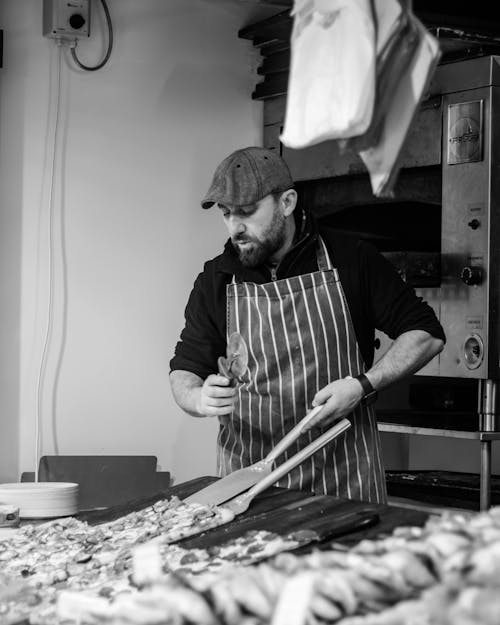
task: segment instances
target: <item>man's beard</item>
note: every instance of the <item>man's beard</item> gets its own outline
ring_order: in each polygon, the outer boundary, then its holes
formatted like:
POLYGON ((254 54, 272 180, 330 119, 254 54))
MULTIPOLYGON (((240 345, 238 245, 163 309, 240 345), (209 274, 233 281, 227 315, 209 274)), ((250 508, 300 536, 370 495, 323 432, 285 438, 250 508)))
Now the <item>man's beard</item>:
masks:
POLYGON ((283 245, 286 238, 285 217, 280 213, 277 210, 272 221, 266 231, 262 234, 260 238, 250 237, 243 234, 233 238, 232 242, 241 263, 247 267, 255 267, 269 260, 275 252, 279 250, 283 245), (240 247, 239 242, 247 242, 247 245, 240 247))

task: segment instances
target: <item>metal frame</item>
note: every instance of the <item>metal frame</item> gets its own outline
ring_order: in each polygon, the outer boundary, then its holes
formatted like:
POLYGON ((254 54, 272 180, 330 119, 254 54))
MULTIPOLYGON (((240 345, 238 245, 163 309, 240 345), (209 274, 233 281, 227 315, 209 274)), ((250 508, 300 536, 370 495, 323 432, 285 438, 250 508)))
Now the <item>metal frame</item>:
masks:
POLYGON ((500 439, 500 431, 494 431, 498 426, 497 398, 498 380, 479 380, 478 397, 479 429, 475 431, 453 430, 441 428, 433 428, 378 422, 378 431, 406 434, 437 436, 475 440, 480 443, 480 511, 487 510, 491 504, 491 475, 492 441, 500 439))

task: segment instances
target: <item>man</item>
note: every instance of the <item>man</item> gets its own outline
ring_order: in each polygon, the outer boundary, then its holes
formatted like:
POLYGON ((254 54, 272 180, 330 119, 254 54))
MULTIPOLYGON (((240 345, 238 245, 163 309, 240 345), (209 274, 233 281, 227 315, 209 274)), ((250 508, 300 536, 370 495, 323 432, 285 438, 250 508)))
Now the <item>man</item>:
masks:
POLYGON ((218 166, 202 207, 216 206, 230 234, 222 254, 207 262, 195 283, 185 311, 186 322, 171 363, 170 381, 175 400, 189 415, 219 417, 218 468, 221 476, 259 460, 315 405, 324 405, 307 432, 280 462, 309 443, 321 429, 346 416, 353 426, 284 478, 279 485, 381 503, 386 499, 385 480, 373 405, 376 392, 421 368, 444 348, 445 335, 431 308, 403 282, 389 263, 370 245, 317 226, 311 215, 300 207, 287 164, 271 150, 251 147, 233 152, 218 166), (217 358, 226 353, 226 340, 234 332, 239 332, 247 344, 249 356, 248 369, 237 386, 217 371, 217 358), (387 353, 372 367, 375 327, 395 339, 387 353))

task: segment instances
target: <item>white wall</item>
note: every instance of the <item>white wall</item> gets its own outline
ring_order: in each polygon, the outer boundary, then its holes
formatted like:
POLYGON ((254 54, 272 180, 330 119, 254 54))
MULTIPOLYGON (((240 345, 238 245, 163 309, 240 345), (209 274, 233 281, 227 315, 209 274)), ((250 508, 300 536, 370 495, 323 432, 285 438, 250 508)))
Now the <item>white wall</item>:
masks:
MULTIPOLYGON (((216 164, 232 149, 261 142, 261 104, 251 100, 258 54, 249 42, 236 37, 240 27, 263 16, 248 2, 187 0, 108 0, 115 31, 115 47, 109 63, 99 72, 78 71, 66 51, 42 37, 41 0, 1 0, 0 27, 4 29, 4 68, 0 70, 0 385, 0 481, 18 479, 20 471, 35 469, 35 418, 41 414, 42 454, 155 454, 163 470, 171 470, 177 482, 215 471, 215 423, 186 416, 174 404, 168 382, 168 362, 182 325, 185 301, 204 260, 218 253, 226 236, 216 215, 198 207, 216 164), (56 127, 57 93, 60 111, 56 127)), ((92 65, 102 58, 105 47, 105 30, 99 4, 95 0, 92 37, 77 48, 82 62, 92 65)))
MULTIPOLYGON (((1 77, 5 70, 0 69, 0 479, 17 475, 18 451, 19 381, 20 354, 19 343, 20 308, 20 274, 21 226, 22 212, 21 185, 22 157, 21 150, 23 129, 14 103, 7 96, 6 86, 1 77), (9 176, 3 175, 7 169, 11 170, 9 176)), ((3 21, 0 21, 0 28, 4 27, 3 21)))

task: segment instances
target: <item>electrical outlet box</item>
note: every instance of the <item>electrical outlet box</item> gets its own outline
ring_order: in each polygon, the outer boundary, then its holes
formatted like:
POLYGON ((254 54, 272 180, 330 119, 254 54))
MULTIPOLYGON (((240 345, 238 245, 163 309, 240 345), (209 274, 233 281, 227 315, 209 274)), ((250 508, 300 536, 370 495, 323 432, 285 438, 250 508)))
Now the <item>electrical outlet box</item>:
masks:
POLYGON ((79 39, 89 37, 90 33, 90 0, 43 0, 43 35, 50 38, 73 41, 79 39))

